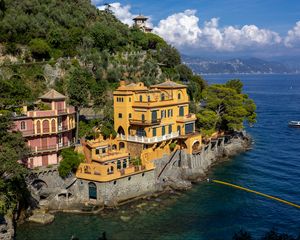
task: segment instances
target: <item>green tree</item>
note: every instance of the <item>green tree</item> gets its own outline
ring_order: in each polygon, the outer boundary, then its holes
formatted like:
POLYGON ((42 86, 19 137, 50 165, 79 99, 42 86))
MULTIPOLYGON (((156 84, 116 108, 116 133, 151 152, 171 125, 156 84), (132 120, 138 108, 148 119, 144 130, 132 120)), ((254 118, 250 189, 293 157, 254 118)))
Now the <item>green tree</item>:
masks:
POLYGON ((77 66, 72 69, 69 76, 67 88, 69 99, 70 104, 74 106, 76 111, 77 121, 76 120, 77 125, 76 132, 76 141, 78 141, 79 132, 79 120, 80 108, 88 106, 89 103, 90 89, 92 82, 93 81, 92 76, 88 71, 77 66))
MULTIPOLYGON (((248 121, 249 125, 255 123, 256 119, 256 112, 255 114, 256 107, 254 102, 245 94, 239 93, 235 88, 229 87, 225 84, 223 85, 219 84, 215 84, 206 88, 203 93, 203 98, 206 103, 206 110, 209 110, 215 112, 219 119, 216 126, 217 130, 240 130, 243 128, 243 124, 244 120, 248 121)), ((198 118, 201 119, 201 112, 198 118)))
POLYGON ((14 211, 18 201, 25 198, 28 193, 26 189, 26 186, 23 175, 27 172, 25 168, 18 161, 23 159, 29 152, 29 151, 21 134, 9 131, 12 127, 12 121, 10 115, 6 114, 0 116, 0 214, 5 214, 8 212, 12 213, 14 211))
POLYGON ((84 156, 83 155, 76 152, 71 148, 67 148, 69 149, 63 149, 61 153, 62 159, 60 162, 58 169, 59 173, 60 176, 64 178, 68 176, 71 172, 75 173, 80 163, 83 162, 84 158, 84 156))

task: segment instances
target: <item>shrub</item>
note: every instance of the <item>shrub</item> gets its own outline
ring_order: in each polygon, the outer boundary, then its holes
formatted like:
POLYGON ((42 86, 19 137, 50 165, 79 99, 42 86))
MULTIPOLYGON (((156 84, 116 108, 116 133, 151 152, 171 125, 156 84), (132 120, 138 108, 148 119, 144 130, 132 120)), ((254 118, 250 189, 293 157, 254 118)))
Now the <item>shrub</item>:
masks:
POLYGON ((80 163, 83 162, 84 157, 83 155, 76 152, 71 148, 66 149, 62 150, 61 154, 63 159, 62 160, 59 165, 58 169, 59 173, 60 176, 64 178, 68 176, 71 172, 76 172, 77 169, 80 163))
POLYGON ((47 42, 45 40, 41 39, 32 39, 30 42, 30 50, 33 57, 37 59, 47 59, 50 57, 50 53, 51 49, 47 42))

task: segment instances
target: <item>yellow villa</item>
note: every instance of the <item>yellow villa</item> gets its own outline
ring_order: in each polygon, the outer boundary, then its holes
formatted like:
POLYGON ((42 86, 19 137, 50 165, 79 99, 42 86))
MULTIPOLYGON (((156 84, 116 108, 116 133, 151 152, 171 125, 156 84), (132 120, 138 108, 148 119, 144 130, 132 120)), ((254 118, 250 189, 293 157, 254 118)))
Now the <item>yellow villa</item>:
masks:
POLYGON ((117 138, 104 139, 100 135, 99 139, 83 142, 83 150, 87 162, 80 165, 76 174, 77 178, 91 181, 102 182, 107 182, 126 177, 155 170, 154 160, 158 160, 164 156, 169 155, 173 152, 179 149, 186 152, 187 154, 191 154, 201 150, 201 134, 196 132, 195 127, 196 115, 189 113, 189 101, 186 86, 168 80, 163 83, 147 87, 142 82, 125 85, 125 81, 120 81, 120 85, 114 92, 114 127, 117 134, 117 138))

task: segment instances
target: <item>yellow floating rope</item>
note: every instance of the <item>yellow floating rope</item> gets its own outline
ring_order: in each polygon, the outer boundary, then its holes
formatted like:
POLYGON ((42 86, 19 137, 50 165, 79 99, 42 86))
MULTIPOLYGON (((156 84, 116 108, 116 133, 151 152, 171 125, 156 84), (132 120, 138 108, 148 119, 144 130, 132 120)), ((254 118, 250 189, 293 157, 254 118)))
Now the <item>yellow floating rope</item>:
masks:
POLYGON ((253 190, 246 188, 233 184, 217 180, 212 180, 208 179, 208 181, 224 185, 238 189, 249 192, 265 197, 271 199, 278 201, 283 203, 300 209, 300 205, 298 205, 294 203, 278 198, 270 195, 266 194, 253 190))

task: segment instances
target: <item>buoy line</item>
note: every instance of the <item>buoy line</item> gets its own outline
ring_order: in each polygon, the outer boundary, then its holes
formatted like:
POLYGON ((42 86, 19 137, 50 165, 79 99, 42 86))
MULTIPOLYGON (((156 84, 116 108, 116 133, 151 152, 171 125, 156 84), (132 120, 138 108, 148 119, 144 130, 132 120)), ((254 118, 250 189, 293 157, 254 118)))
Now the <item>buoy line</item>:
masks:
POLYGON ((224 185, 235 188, 241 190, 253 193, 267 198, 272 199, 279 202, 295 207, 299 209, 300 209, 300 205, 284 200, 277 197, 276 197, 266 194, 253 190, 243 187, 237 185, 222 181, 218 180, 211 179, 207 179, 208 182, 211 182, 224 185))

